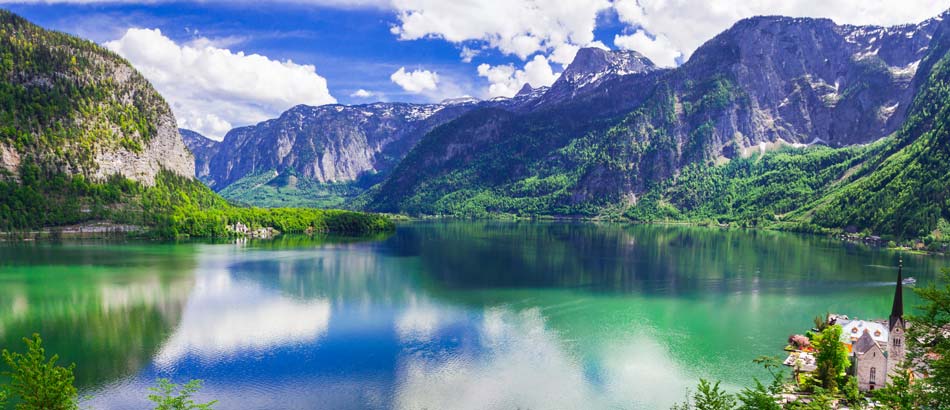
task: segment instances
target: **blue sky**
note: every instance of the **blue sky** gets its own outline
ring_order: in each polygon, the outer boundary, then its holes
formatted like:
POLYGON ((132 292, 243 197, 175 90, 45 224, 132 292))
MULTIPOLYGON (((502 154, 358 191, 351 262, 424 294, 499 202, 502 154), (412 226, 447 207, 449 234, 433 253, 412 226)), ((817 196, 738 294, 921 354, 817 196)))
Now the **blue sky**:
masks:
MULTIPOLYGON (((183 43, 202 37, 221 41, 228 49, 260 54, 278 60, 292 60, 297 63, 314 65, 318 73, 327 79, 331 94, 342 103, 360 103, 366 101, 349 95, 360 89, 384 92, 387 99, 403 101, 429 101, 429 97, 404 91, 390 80, 390 75, 401 67, 435 70, 441 75, 455 77, 473 91, 477 85, 475 63, 463 63, 459 57, 460 47, 449 42, 425 40, 401 41, 389 31, 396 22, 393 12, 376 8, 336 9, 327 7, 294 5, 233 6, 225 4, 174 4, 151 5, 108 4, 84 5, 6 5, 9 9, 44 27, 67 32, 101 43, 120 38, 129 27, 156 28, 176 42, 183 43)), ((493 53, 482 60, 495 64, 519 60, 493 53)))
POLYGON ((0 5, 44 27, 71 33, 103 44, 129 59, 170 102, 180 124, 219 139, 232 127, 256 123, 300 103, 316 105, 327 103, 359 104, 374 101, 434 102, 464 95, 486 98, 511 95, 526 82, 536 86, 551 84, 581 46, 636 49, 664 67, 681 64, 700 44, 744 17, 762 14, 828 17, 842 23, 886 25, 919 21, 936 15, 950 4, 942 0, 803 0, 795 2, 764 0, 749 2, 694 0, 399 0, 205 0, 194 2, 171 0, 0 0, 0 5))

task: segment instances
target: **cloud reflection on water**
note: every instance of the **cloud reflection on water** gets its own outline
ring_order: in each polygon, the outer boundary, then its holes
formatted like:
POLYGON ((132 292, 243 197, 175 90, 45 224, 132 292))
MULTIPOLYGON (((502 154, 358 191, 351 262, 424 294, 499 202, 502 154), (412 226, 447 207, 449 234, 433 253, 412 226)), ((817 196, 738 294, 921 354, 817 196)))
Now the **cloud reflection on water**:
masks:
POLYGON ((581 357, 548 325, 539 308, 514 311, 503 308, 486 308, 477 331, 483 351, 462 353, 458 355, 430 355, 423 351, 411 351, 403 357, 397 380, 393 409, 509 409, 520 408, 543 409, 642 408, 665 408, 681 397, 691 380, 659 343, 642 334, 627 340, 606 341, 598 357, 581 357))
POLYGON ((155 364, 161 368, 169 367, 188 355, 194 355, 204 361, 217 361, 243 353, 262 351, 287 344, 312 343, 326 333, 331 315, 330 301, 323 299, 315 299, 303 301, 288 298, 267 290, 254 283, 233 280, 227 271, 200 275, 196 280, 195 287, 179 325, 155 358, 155 364))

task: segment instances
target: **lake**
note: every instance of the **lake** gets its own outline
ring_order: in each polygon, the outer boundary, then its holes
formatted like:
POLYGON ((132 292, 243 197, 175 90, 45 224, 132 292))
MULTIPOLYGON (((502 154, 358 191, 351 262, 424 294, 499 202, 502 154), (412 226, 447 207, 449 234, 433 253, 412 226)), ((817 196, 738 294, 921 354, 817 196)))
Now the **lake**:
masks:
MULTIPOLYGON (((720 380, 732 390, 764 375, 751 361, 761 355, 779 355, 788 335, 805 331, 814 316, 830 311, 865 318, 885 318, 890 312, 898 254, 816 236, 696 227, 553 222, 437 221, 402 224, 392 236, 359 240, 285 237, 276 240, 217 243, 85 242, 0 244, 0 346, 22 350, 21 338, 40 331, 49 352, 60 354, 62 363, 77 363, 77 382, 86 406, 96 409, 148 409, 147 388, 162 376, 180 383, 197 377, 206 381, 199 398, 219 400, 218 409, 666 409, 701 377, 720 380)), ((904 254, 905 274, 926 285, 950 259, 904 254)), ((919 300, 905 292, 908 308, 919 300)))

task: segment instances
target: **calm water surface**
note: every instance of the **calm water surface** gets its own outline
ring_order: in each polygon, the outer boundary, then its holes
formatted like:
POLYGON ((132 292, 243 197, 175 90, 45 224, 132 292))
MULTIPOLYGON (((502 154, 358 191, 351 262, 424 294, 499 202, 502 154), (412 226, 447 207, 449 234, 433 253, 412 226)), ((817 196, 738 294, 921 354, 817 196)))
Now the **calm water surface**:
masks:
MULTIPOLYGON (((864 318, 889 314, 897 254, 816 237, 761 231, 725 231, 711 228, 568 223, 433 222, 402 225, 393 236, 365 241, 331 241, 289 237, 270 242, 183 244, 124 243, 0 244, 0 347, 20 349, 20 338, 39 330, 46 340, 48 350, 77 365, 77 380, 88 407, 96 409, 147 409, 146 390, 158 377, 206 380, 200 397, 220 400, 219 409, 643 409, 666 408, 700 377, 720 379, 733 389, 762 374, 750 361, 761 354, 778 354, 788 334, 804 330, 814 315, 833 310, 864 318)), ((916 276, 922 284, 932 281, 948 259, 905 255, 905 275, 916 276)))

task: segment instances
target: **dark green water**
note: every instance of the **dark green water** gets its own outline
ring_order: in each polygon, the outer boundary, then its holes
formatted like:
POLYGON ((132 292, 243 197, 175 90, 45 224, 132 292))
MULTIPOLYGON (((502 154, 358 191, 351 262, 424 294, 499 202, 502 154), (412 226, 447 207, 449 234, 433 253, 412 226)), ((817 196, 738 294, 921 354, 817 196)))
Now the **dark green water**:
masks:
MULTIPOLYGON (((211 244, 98 243, 0 244, 0 347, 19 348, 19 338, 40 331, 50 351, 77 365, 77 381, 89 407, 99 409, 142 409, 147 387, 158 377, 206 380, 202 397, 219 399, 221 409, 395 408, 402 409, 512 409, 666 408, 700 377, 721 379, 733 389, 762 374, 750 361, 760 355, 777 354, 789 334, 804 331, 813 316, 830 310, 863 318, 885 317, 890 309, 897 254, 817 237, 762 231, 726 231, 712 228, 555 223, 436 222, 406 224, 388 238, 364 241, 336 241, 289 237, 270 242, 211 244)), ((949 260, 905 254, 905 273, 926 285, 949 260)))

